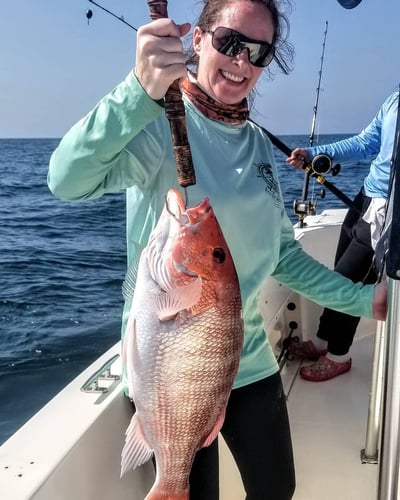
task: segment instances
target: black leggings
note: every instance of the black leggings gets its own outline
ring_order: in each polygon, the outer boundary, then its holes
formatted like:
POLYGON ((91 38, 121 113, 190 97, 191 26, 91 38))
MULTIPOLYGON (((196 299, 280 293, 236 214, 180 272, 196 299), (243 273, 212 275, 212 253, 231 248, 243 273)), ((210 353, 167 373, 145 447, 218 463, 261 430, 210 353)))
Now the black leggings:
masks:
MULTIPOLYGON (((295 479, 293 455, 286 402, 279 373, 260 381, 232 391, 227 408, 226 417, 221 432, 234 458, 240 472, 246 494, 246 500, 291 500, 295 487, 295 479)), ((190 478, 190 500, 219 500, 218 440, 216 439, 209 447, 201 449, 196 455, 190 478)))
MULTIPOLYGON (((374 283, 377 278, 372 265, 374 253, 371 243, 370 225, 361 218, 372 200, 361 191, 353 201, 360 211, 350 208, 344 220, 340 234, 335 259, 335 271, 349 278, 354 282, 374 283)), ((337 355, 346 355, 352 344, 360 318, 325 308, 321 317, 317 337, 328 341, 328 349, 330 353, 337 355)))

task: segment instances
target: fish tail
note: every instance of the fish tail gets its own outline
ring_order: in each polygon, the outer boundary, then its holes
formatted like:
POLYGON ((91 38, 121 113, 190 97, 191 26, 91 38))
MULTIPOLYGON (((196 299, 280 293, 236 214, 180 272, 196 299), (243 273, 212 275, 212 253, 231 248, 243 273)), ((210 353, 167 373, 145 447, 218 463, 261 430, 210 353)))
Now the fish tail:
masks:
POLYGON ((156 484, 155 484, 145 498, 145 500, 189 500, 189 489, 188 489, 181 493, 176 494, 163 491, 158 488, 156 484))

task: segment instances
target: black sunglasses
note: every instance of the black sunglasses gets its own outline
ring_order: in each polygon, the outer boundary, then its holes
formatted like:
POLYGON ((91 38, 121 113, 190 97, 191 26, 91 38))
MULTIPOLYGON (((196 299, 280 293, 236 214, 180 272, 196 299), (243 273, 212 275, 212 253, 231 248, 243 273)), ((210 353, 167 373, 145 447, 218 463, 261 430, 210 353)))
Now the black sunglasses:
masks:
POLYGON ((256 67, 265 67, 269 65, 274 57, 275 53, 275 49, 273 45, 267 42, 263 42, 251 39, 232 29, 224 27, 218 27, 212 31, 203 30, 203 31, 212 34, 212 46, 220 53, 227 56, 234 57, 246 49, 247 50, 249 62, 256 67))

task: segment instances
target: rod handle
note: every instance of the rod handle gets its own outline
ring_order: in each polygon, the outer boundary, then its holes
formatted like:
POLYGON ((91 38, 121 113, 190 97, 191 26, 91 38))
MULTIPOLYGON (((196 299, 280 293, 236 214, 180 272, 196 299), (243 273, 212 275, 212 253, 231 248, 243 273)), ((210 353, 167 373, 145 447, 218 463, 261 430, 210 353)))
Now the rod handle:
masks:
MULTIPOLYGON (((196 179, 190 147, 188 139, 185 114, 185 110, 179 85, 179 79, 172 83, 165 96, 165 111, 170 127, 179 185, 184 188, 196 184, 196 179)), ((167 6, 167 0, 147 0, 150 11, 150 16, 152 20, 168 17, 167 6)))

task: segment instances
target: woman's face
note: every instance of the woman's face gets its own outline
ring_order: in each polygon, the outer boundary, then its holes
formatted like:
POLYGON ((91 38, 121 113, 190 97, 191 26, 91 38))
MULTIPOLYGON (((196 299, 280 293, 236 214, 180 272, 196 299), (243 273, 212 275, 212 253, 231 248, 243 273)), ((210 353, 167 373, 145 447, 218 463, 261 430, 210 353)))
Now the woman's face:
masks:
MULTIPOLYGON (((212 45, 212 33, 203 32, 199 27, 195 27, 193 35, 193 46, 199 57, 197 78, 199 85, 212 97, 223 104, 235 104, 239 102, 250 93, 264 69, 249 63, 247 49, 233 57, 220 54, 212 45)), ((221 12, 217 21, 210 29, 212 31, 219 26, 222 26, 236 30, 250 39, 264 41, 271 43, 273 39, 274 29, 270 12, 262 5, 244 0, 238 0, 231 3, 221 12)))

